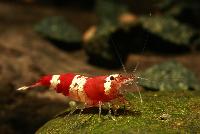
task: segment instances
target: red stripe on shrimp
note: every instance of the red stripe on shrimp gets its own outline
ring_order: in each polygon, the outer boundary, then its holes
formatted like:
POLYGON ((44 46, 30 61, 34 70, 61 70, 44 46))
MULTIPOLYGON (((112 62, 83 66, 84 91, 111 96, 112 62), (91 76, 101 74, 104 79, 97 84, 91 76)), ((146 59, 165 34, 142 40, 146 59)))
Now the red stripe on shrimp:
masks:
POLYGON ((74 79, 75 75, 71 73, 67 73, 67 74, 60 75, 59 79, 60 81, 60 82, 57 86, 55 90, 59 93, 61 93, 66 96, 70 95, 69 94, 69 88, 73 79, 74 79))

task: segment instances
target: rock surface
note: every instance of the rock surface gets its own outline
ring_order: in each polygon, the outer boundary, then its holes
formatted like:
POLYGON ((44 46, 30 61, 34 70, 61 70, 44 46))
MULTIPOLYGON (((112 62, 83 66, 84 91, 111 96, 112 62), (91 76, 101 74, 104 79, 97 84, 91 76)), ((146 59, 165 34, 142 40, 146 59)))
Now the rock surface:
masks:
POLYGON ((200 2, 198 0, 188 1, 181 1, 165 0, 167 1, 162 1, 158 6, 161 11, 168 15, 173 16, 180 21, 186 23, 195 28, 200 28, 199 21, 200 23, 200 20, 198 16, 198 14, 200 11, 200 5, 199 7, 200 2))
POLYGON ((71 50, 69 49, 73 49, 80 48, 80 43, 82 42, 81 37, 82 36, 80 31, 74 26, 65 20, 64 17, 59 17, 53 16, 55 17, 49 17, 45 18, 35 26, 35 30, 43 36, 47 38, 55 43, 57 43, 56 45, 60 46, 63 50, 65 48, 71 50))
POLYGON ((179 22, 171 17, 167 16, 151 16, 149 17, 142 17, 140 18, 143 28, 150 32, 150 33, 154 34, 158 36, 166 41, 173 43, 175 45, 189 45, 193 42, 194 42, 193 38, 196 36, 198 36, 197 32, 193 29, 184 24, 179 22))
POLYGON ((199 82, 198 81, 193 72, 192 72, 179 63, 175 61, 169 61, 167 62, 155 65, 151 67, 144 71, 141 75, 142 78, 145 78, 139 80, 139 85, 140 85, 147 89, 152 90, 159 90, 164 91, 164 90, 168 91, 173 90, 171 91, 180 90, 199 90, 200 88, 199 82))
POLYGON ((188 133, 197 133, 200 131, 199 122, 200 121, 199 114, 200 106, 199 102, 200 100, 199 96, 199 92, 181 92, 171 93, 162 92, 158 93, 143 93, 143 103, 141 104, 139 100, 134 97, 134 95, 129 95, 129 100, 131 103, 131 109, 123 111, 122 109, 120 113, 118 110, 118 115, 111 117, 107 114, 108 110, 104 109, 100 119, 98 117, 98 108, 89 109, 85 109, 81 115, 78 114, 78 112, 68 116, 65 114, 53 119, 48 122, 35 133, 39 134, 52 133, 52 134, 61 133, 59 134, 69 133, 73 134, 78 133, 90 133, 105 134, 114 133, 118 134, 123 133, 136 133, 134 132, 143 133, 160 133, 158 132, 167 133, 177 133, 181 132, 188 133))

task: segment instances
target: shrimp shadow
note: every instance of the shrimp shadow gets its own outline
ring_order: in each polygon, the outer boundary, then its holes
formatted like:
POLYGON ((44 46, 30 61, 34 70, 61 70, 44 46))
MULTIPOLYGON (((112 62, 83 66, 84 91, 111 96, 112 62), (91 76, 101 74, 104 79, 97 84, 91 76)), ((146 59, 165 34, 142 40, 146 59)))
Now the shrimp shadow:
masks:
MULTIPOLYGON (((136 111, 121 108, 119 110, 118 108, 116 112, 115 113, 112 109, 111 111, 111 115, 117 117, 122 115, 125 116, 136 116, 134 117, 140 116, 142 115, 141 111, 135 110, 136 111)), ((77 109, 70 115, 84 115, 93 114, 97 114, 98 116, 99 112, 99 108, 97 107, 91 107, 83 109, 83 111, 80 110, 82 109, 77 109)), ((109 110, 105 108, 102 108, 101 111, 101 115, 105 116, 109 114, 109 112, 108 114, 109 110)), ((70 111, 66 111, 56 116, 57 117, 63 117, 69 115, 70 111)))

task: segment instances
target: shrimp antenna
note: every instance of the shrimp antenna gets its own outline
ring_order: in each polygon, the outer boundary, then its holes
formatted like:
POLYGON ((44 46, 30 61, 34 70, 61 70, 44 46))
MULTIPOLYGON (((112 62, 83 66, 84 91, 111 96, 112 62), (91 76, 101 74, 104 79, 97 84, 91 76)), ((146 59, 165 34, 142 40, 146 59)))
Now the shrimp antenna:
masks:
MULTIPOLYGON (((143 54, 149 39, 149 33, 148 35, 147 33, 146 38, 144 42, 144 45, 140 54, 142 55, 143 54)), ((139 88, 136 83, 134 83, 136 87, 139 94, 141 103, 143 102, 142 96, 140 90, 139 92, 139 88)), ((133 73, 135 73, 140 64, 139 60, 136 64, 135 69, 134 67, 133 73)), ((136 77, 141 79, 141 77, 137 77, 139 76, 136 77)))
MULTIPOLYGON (((126 68, 123 62, 119 52, 116 45, 114 44, 116 44, 112 38, 113 37, 110 38, 113 46, 118 57, 118 59, 119 59, 124 72, 126 73, 124 74, 128 74, 126 70, 126 68)), ((136 87, 137 90, 139 94, 141 104, 143 101, 139 88, 135 82, 133 82, 136 87)), ((139 65, 139 62, 138 62, 134 70, 134 73, 139 65)), ((144 50, 145 46, 144 45, 142 52, 143 54, 144 50)))
MULTIPOLYGON (((149 37, 149 33, 148 35, 147 33, 146 38, 144 42, 144 45, 140 54, 142 55, 143 54, 147 44, 148 44, 149 37)), ((133 71, 135 73, 140 64, 139 60, 136 64, 136 65, 133 71)))
POLYGON ((113 46, 117 56, 119 60, 124 72, 127 74, 126 68, 122 60, 120 53, 119 53, 117 45, 114 44, 116 44, 111 36, 110 40, 111 38, 111 43, 113 46))

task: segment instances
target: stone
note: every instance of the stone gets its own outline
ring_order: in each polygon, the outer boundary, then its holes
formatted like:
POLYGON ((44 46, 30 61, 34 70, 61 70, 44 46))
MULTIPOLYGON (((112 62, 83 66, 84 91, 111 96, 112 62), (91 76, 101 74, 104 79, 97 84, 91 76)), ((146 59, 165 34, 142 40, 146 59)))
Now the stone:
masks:
POLYGON ((149 68, 142 73, 140 77, 145 78, 139 80, 139 85, 140 85, 146 89, 151 90, 169 91, 184 90, 199 90, 200 88, 198 81, 193 72, 192 72, 186 68, 181 64, 175 61, 169 61, 159 64, 155 65, 149 68))

